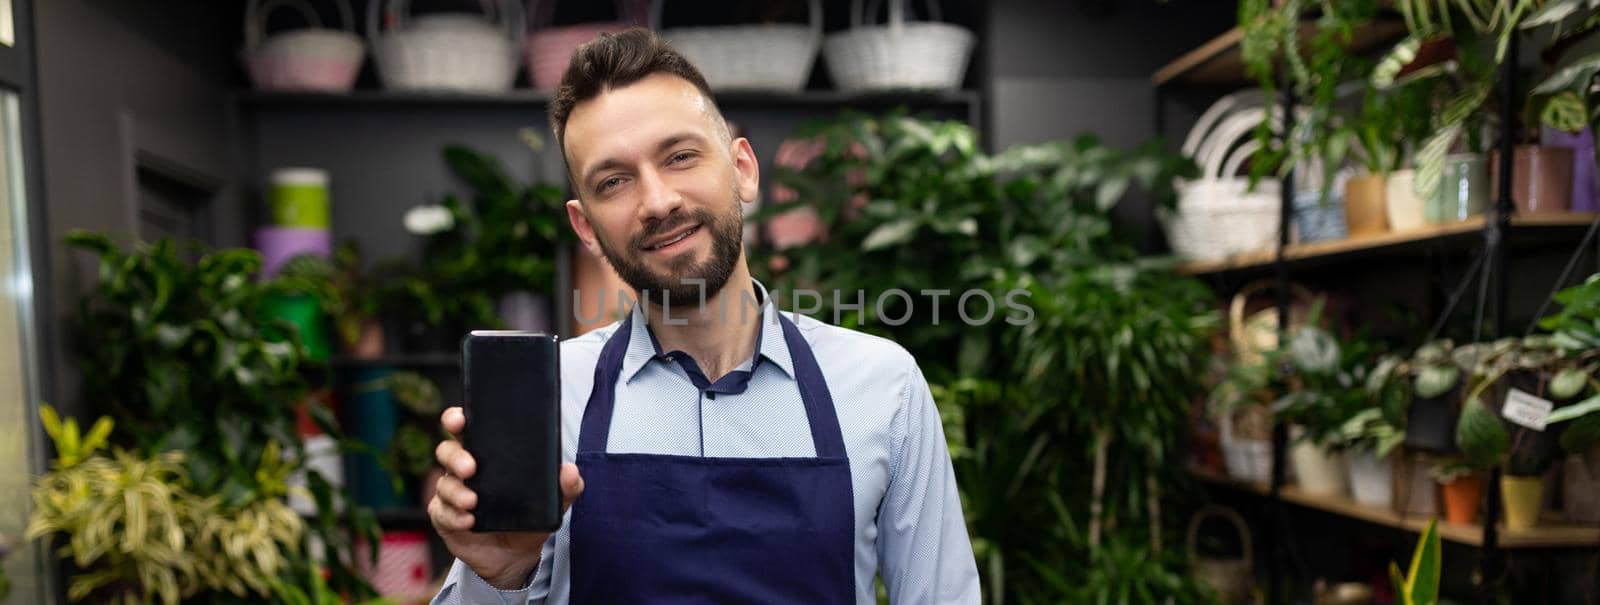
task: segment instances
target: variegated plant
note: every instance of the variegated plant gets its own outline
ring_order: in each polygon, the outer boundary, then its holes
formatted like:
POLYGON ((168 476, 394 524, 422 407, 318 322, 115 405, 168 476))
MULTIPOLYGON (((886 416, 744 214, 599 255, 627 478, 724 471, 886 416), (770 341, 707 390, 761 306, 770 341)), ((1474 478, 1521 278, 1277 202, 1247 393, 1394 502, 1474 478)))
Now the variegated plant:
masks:
POLYGON ((1436 605, 1439 601, 1439 587, 1442 570, 1442 545, 1440 536, 1437 530, 1437 519, 1431 519, 1419 538, 1407 572, 1402 576, 1397 564, 1391 562, 1389 569, 1397 605, 1436 605))

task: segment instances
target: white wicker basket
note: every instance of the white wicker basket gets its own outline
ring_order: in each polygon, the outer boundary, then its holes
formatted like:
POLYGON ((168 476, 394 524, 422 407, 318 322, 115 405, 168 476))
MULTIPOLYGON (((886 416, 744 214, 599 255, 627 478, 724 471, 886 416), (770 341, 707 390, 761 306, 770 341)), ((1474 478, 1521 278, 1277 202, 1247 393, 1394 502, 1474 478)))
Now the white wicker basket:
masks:
MULTIPOLYGON (((876 15, 876 0, 863 13, 861 0, 851 0, 850 30, 828 35, 822 48, 830 75, 837 86, 844 90, 926 89, 933 90, 951 90, 960 86, 975 40, 974 34, 967 29, 951 24, 930 22, 905 23, 905 0, 888 0, 888 24, 884 26, 867 26, 863 24, 868 15, 876 15)), ((929 2, 930 18, 938 20, 937 2, 929 2)))
MULTIPOLYGON (((823 17, 820 0, 808 0, 809 24, 762 24, 673 28, 662 32, 662 36, 677 50, 697 66, 714 90, 792 92, 803 89, 810 74, 822 41, 823 17)), ((651 27, 659 30, 663 0, 654 0, 651 5, 651 27)))
POLYGON ((511 88, 520 67, 524 21, 520 0, 481 0, 487 16, 463 14, 438 14, 410 17, 406 0, 371 0, 368 18, 368 29, 381 77, 386 87, 410 90, 440 90, 470 92, 502 92, 511 88))
POLYGON ((245 27, 245 45, 242 58, 255 86, 261 90, 339 92, 350 90, 353 86, 365 53, 365 43, 359 36, 347 30, 354 26, 353 14, 347 0, 336 0, 344 30, 325 29, 315 9, 304 0, 250 0, 246 6, 245 27), (266 36, 265 21, 272 11, 284 7, 296 8, 310 27, 266 36))
POLYGON ((1180 194, 1176 213, 1161 211, 1157 215, 1165 230, 1169 244, 1178 255, 1193 260, 1214 260, 1233 254, 1269 248, 1276 242, 1281 216, 1280 183, 1265 178, 1250 190, 1248 177, 1235 176, 1241 166, 1259 147, 1255 141, 1244 140, 1267 116, 1267 110, 1249 102, 1247 96, 1235 95, 1221 99, 1200 118, 1184 144, 1183 154, 1192 156, 1202 169, 1201 179, 1176 183, 1180 194))

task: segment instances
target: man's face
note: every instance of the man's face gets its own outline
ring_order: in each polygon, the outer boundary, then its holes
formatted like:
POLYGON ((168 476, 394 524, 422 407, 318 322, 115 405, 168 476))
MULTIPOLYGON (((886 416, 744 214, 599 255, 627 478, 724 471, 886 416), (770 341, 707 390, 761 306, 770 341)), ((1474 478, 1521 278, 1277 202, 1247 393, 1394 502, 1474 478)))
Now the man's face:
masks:
POLYGON ((654 74, 627 86, 610 90, 577 105, 569 115, 565 133, 565 152, 580 200, 568 201, 569 219, 590 250, 604 256, 625 282, 656 300, 664 292, 673 305, 696 304, 703 290, 707 296, 720 290, 742 260, 742 202, 754 199, 758 186, 758 171, 753 153, 745 139, 729 140, 725 126, 709 102, 691 83, 670 74, 654 74))

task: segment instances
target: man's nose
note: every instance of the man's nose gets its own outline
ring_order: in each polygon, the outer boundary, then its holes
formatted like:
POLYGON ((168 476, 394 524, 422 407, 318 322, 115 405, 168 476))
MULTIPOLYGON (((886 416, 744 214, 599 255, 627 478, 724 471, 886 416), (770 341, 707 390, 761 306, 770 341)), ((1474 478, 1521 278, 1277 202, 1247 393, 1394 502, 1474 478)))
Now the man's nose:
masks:
POLYGON ((639 177, 642 197, 641 202, 642 220, 657 219, 663 219, 678 209, 682 204, 682 198, 676 190, 668 184, 659 171, 654 169, 648 169, 641 172, 639 177))

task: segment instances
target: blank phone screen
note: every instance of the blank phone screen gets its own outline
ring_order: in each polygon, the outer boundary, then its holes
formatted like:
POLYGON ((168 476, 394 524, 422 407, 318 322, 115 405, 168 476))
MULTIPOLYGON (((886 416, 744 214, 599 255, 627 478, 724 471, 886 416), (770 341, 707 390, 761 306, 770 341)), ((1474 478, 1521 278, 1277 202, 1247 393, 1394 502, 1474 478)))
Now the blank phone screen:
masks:
POLYGON ((462 435, 463 445, 476 461, 476 473, 465 483, 478 495, 473 531, 554 531, 560 524, 559 466, 560 462, 560 418, 559 347, 555 337, 541 334, 488 331, 471 332, 463 343, 463 363, 466 427, 462 435))

